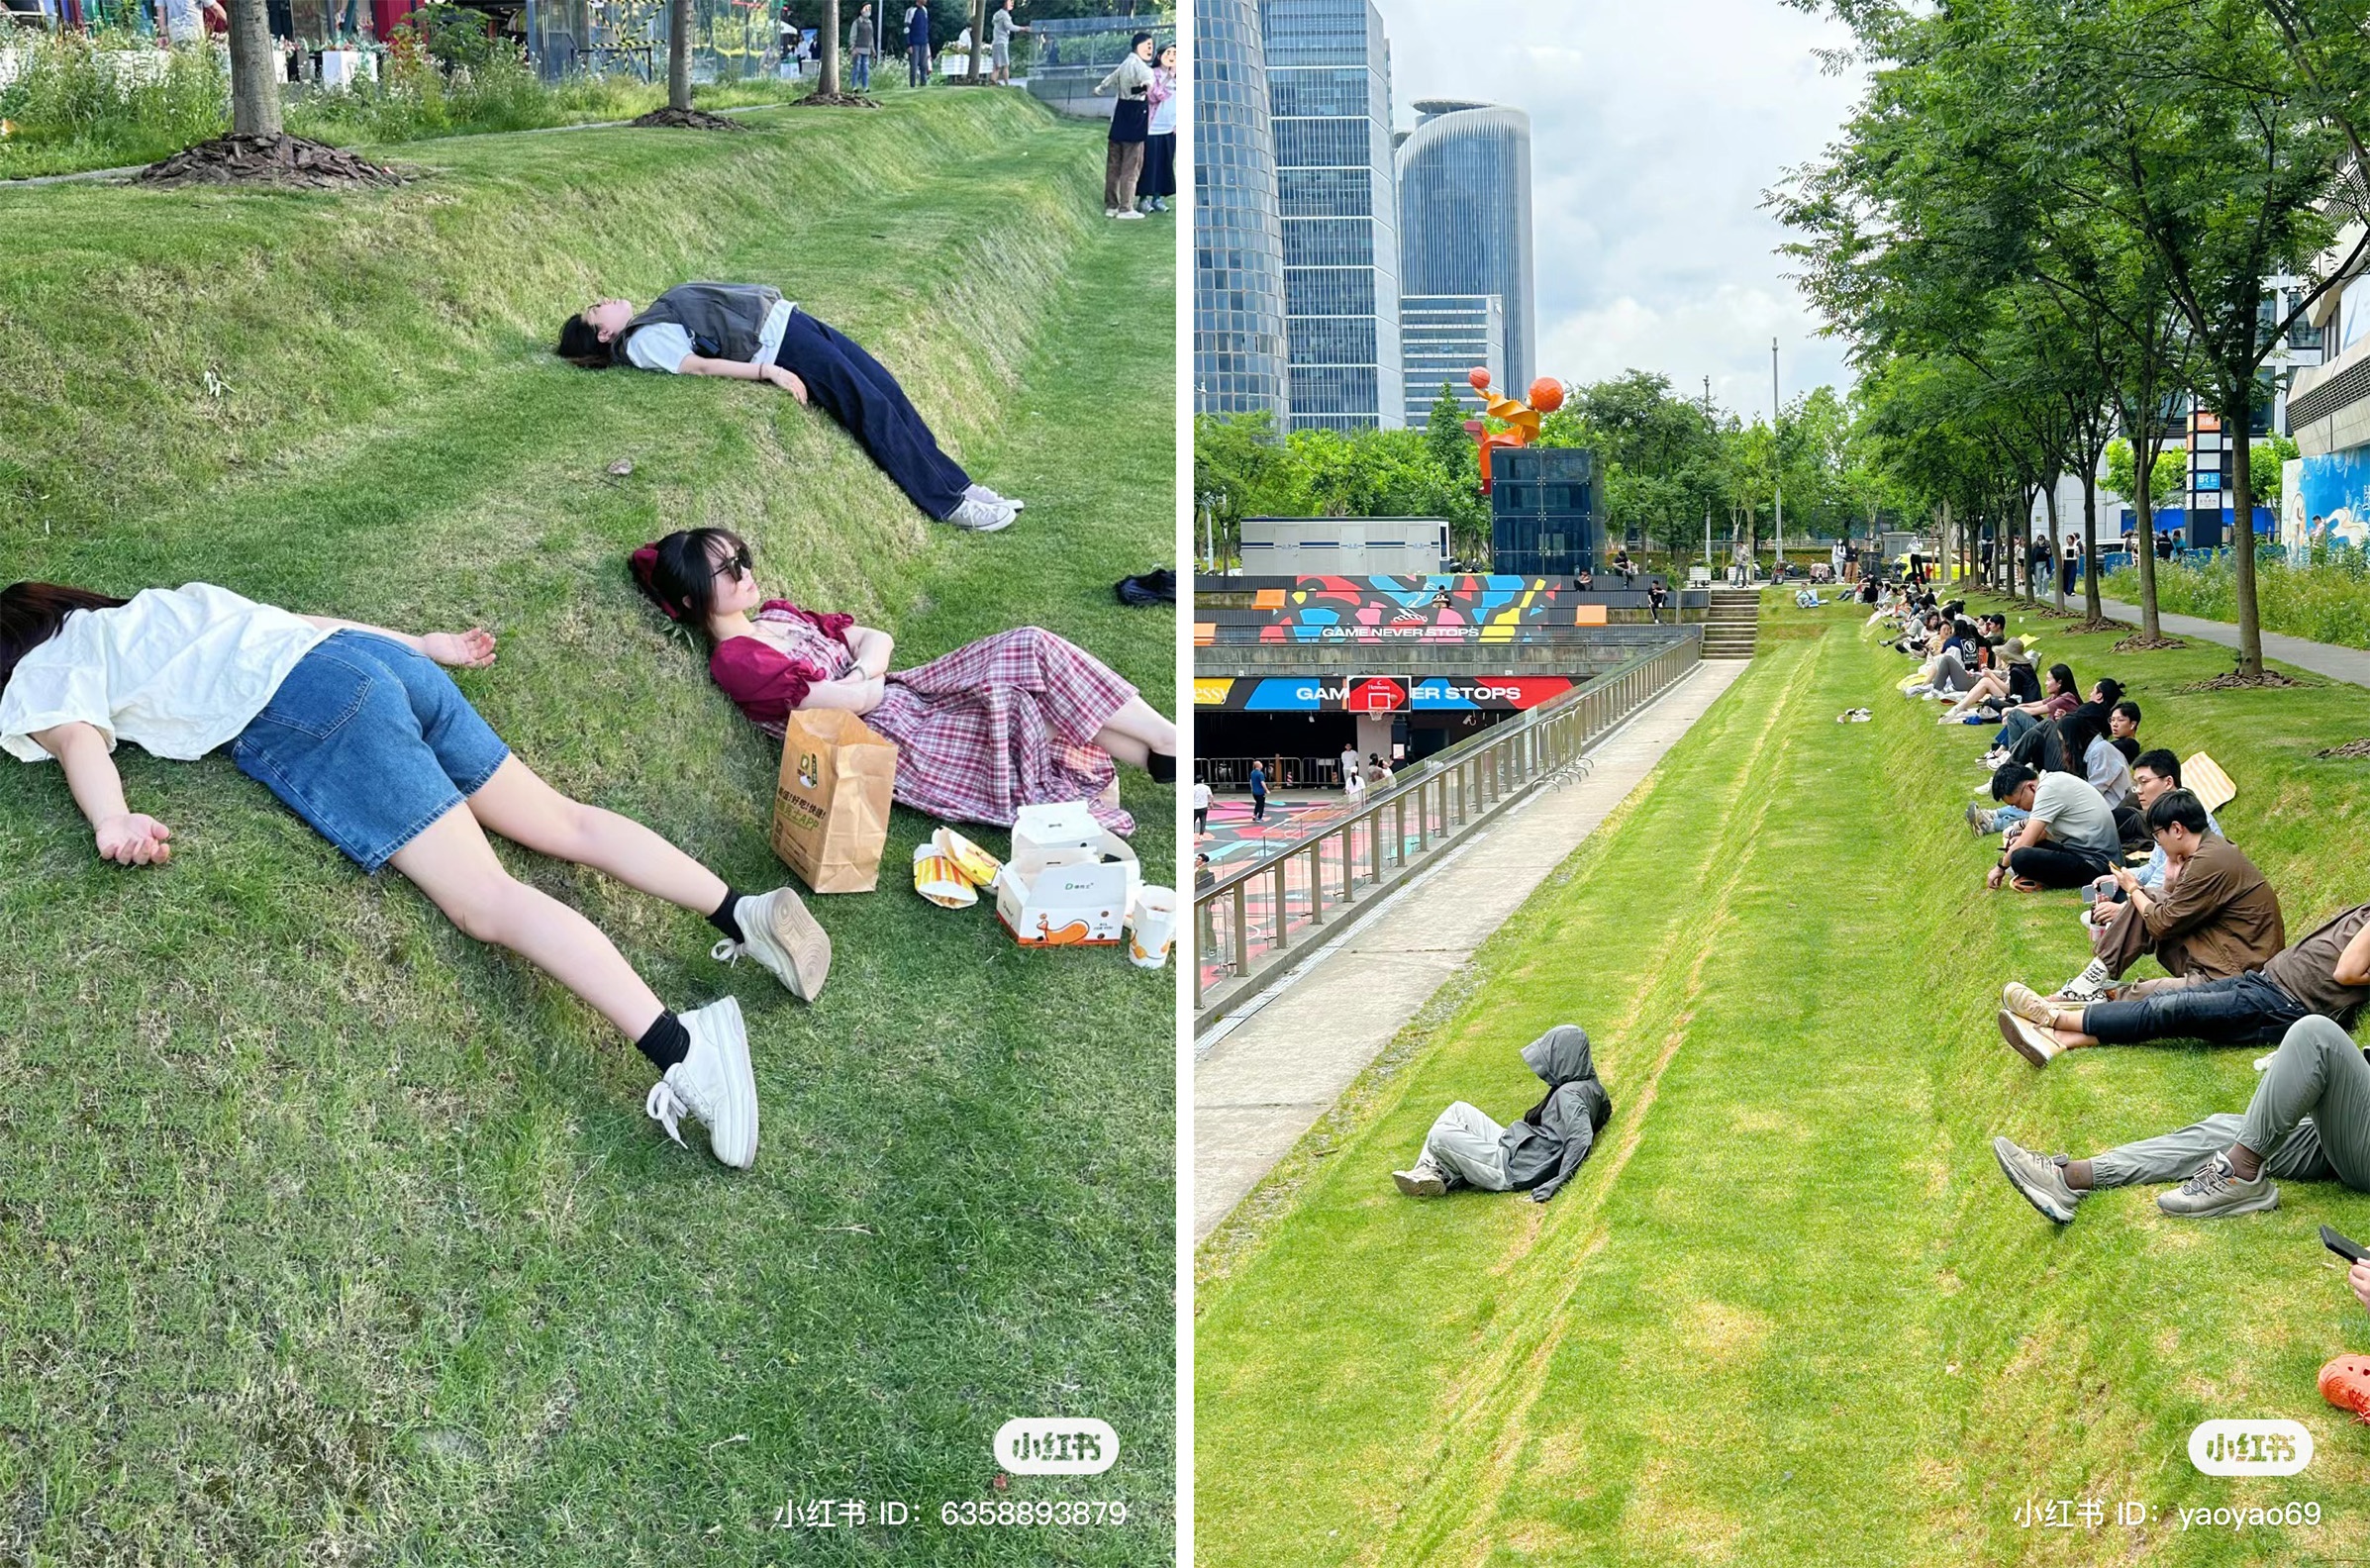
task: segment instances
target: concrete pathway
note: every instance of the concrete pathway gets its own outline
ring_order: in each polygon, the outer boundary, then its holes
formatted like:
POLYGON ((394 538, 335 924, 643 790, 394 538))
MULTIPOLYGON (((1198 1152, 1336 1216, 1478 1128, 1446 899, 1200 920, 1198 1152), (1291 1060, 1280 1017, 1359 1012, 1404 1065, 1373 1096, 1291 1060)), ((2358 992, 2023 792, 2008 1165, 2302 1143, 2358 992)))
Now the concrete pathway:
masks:
POLYGON ((1540 792, 1473 833, 1466 843, 1397 893, 1331 951, 1245 1005, 1245 1016, 1197 1057, 1194 1090, 1194 1228, 1198 1244, 1333 1104, 1428 999, 1631 791, 1745 667, 1742 661, 1707 661, 1593 751, 1595 767, 1585 779, 1540 792))
MULTIPOLYGON (((2309 640, 2265 630, 2260 636, 2265 656, 2342 681, 2370 687, 2370 651, 2309 640)), ((2158 623, 2166 635, 2213 642, 2235 648, 2239 637, 2235 625, 2161 612, 2158 623)), ((2110 616, 2138 627, 2141 612, 2137 606, 2102 599, 2102 609, 2110 616)))

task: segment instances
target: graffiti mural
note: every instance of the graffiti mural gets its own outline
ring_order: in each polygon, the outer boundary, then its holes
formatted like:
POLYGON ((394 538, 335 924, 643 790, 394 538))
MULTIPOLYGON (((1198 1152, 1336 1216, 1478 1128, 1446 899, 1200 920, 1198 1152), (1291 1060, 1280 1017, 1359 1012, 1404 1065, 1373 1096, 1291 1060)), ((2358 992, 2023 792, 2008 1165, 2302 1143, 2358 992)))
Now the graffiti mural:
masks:
POLYGON ((1606 626, 1608 609, 1642 610, 1647 606, 1646 578, 1639 575, 1635 589, 1624 590, 1618 586, 1579 593, 1562 579, 1470 575, 1412 577, 1301 577, 1290 588, 1261 588, 1251 609, 1201 608, 1195 622, 1196 643, 1509 643, 1557 640, 1566 629, 1606 626))
POLYGON ((1578 682, 1563 676, 1311 676, 1195 678, 1194 697, 1196 708, 1242 713, 1291 713, 1512 712, 1534 708, 1572 689, 1578 682))
POLYGON ((2359 549, 2370 543, 2370 447, 2358 446, 2330 453, 2301 458, 2298 487, 2308 542, 2342 543, 2359 549), (2310 521, 2316 517, 2321 520, 2317 530, 2310 521))

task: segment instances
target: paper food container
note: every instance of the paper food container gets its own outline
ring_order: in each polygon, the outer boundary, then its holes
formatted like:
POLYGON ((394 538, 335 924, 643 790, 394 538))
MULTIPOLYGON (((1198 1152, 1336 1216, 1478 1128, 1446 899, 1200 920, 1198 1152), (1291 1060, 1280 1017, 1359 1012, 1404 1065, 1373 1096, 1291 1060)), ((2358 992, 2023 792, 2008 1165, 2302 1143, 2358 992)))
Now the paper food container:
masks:
POLYGON ((1083 801, 1056 804, 1023 806, 1019 811, 1012 832, 1012 849, 1008 865, 1026 877, 1051 866, 1091 862, 1099 858, 1105 840, 1110 837, 1083 801))
POLYGON ((1094 858, 1044 866, 1033 872, 1018 869, 1018 856, 996 879, 997 918, 1021 945, 1032 946, 1116 945, 1123 940, 1126 922, 1140 884, 1140 871, 1133 851, 1123 841, 1099 829, 1094 858))
POLYGON ((959 866, 928 839, 914 847, 913 870, 915 890, 923 898, 943 908, 956 909, 975 905, 978 898, 976 887, 959 866))

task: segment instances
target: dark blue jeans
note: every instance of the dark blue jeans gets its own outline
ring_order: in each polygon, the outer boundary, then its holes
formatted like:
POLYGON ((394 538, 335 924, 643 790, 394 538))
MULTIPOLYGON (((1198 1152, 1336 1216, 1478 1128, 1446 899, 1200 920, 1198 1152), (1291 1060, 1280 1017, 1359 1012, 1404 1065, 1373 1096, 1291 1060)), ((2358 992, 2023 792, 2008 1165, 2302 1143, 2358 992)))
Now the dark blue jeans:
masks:
POLYGON ((2171 1038, 2193 1038, 2213 1044, 2253 1044, 2280 1040, 2294 1024, 2311 1015, 2306 1008, 2257 972, 2158 992, 2134 1000, 2092 1004, 2083 1013, 2083 1030, 2105 1044, 2136 1044, 2171 1038))
POLYGON ((812 404, 840 424, 928 517, 943 521, 962 501, 970 481, 965 471, 940 450, 931 430, 907 398, 895 377, 854 342, 801 309, 792 311, 775 362, 805 382, 812 404))

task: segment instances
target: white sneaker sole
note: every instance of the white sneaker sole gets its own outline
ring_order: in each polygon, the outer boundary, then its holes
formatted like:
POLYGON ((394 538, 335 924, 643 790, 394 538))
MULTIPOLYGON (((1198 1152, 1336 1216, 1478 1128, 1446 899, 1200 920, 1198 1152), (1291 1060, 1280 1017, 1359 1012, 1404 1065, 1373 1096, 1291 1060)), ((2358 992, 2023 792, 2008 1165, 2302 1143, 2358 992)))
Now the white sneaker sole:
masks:
POLYGON ((2058 1050, 2031 1037, 2038 1032, 2036 1027, 2003 1008, 1998 1015, 1999 1026, 2005 1041, 2035 1068, 2045 1068, 2058 1050))
POLYGON ((764 897, 771 900, 761 942, 745 944, 751 956, 783 983, 793 995, 812 1004, 825 986, 832 962, 832 945, 829 937, 795 892, 784 887, 764 897))

